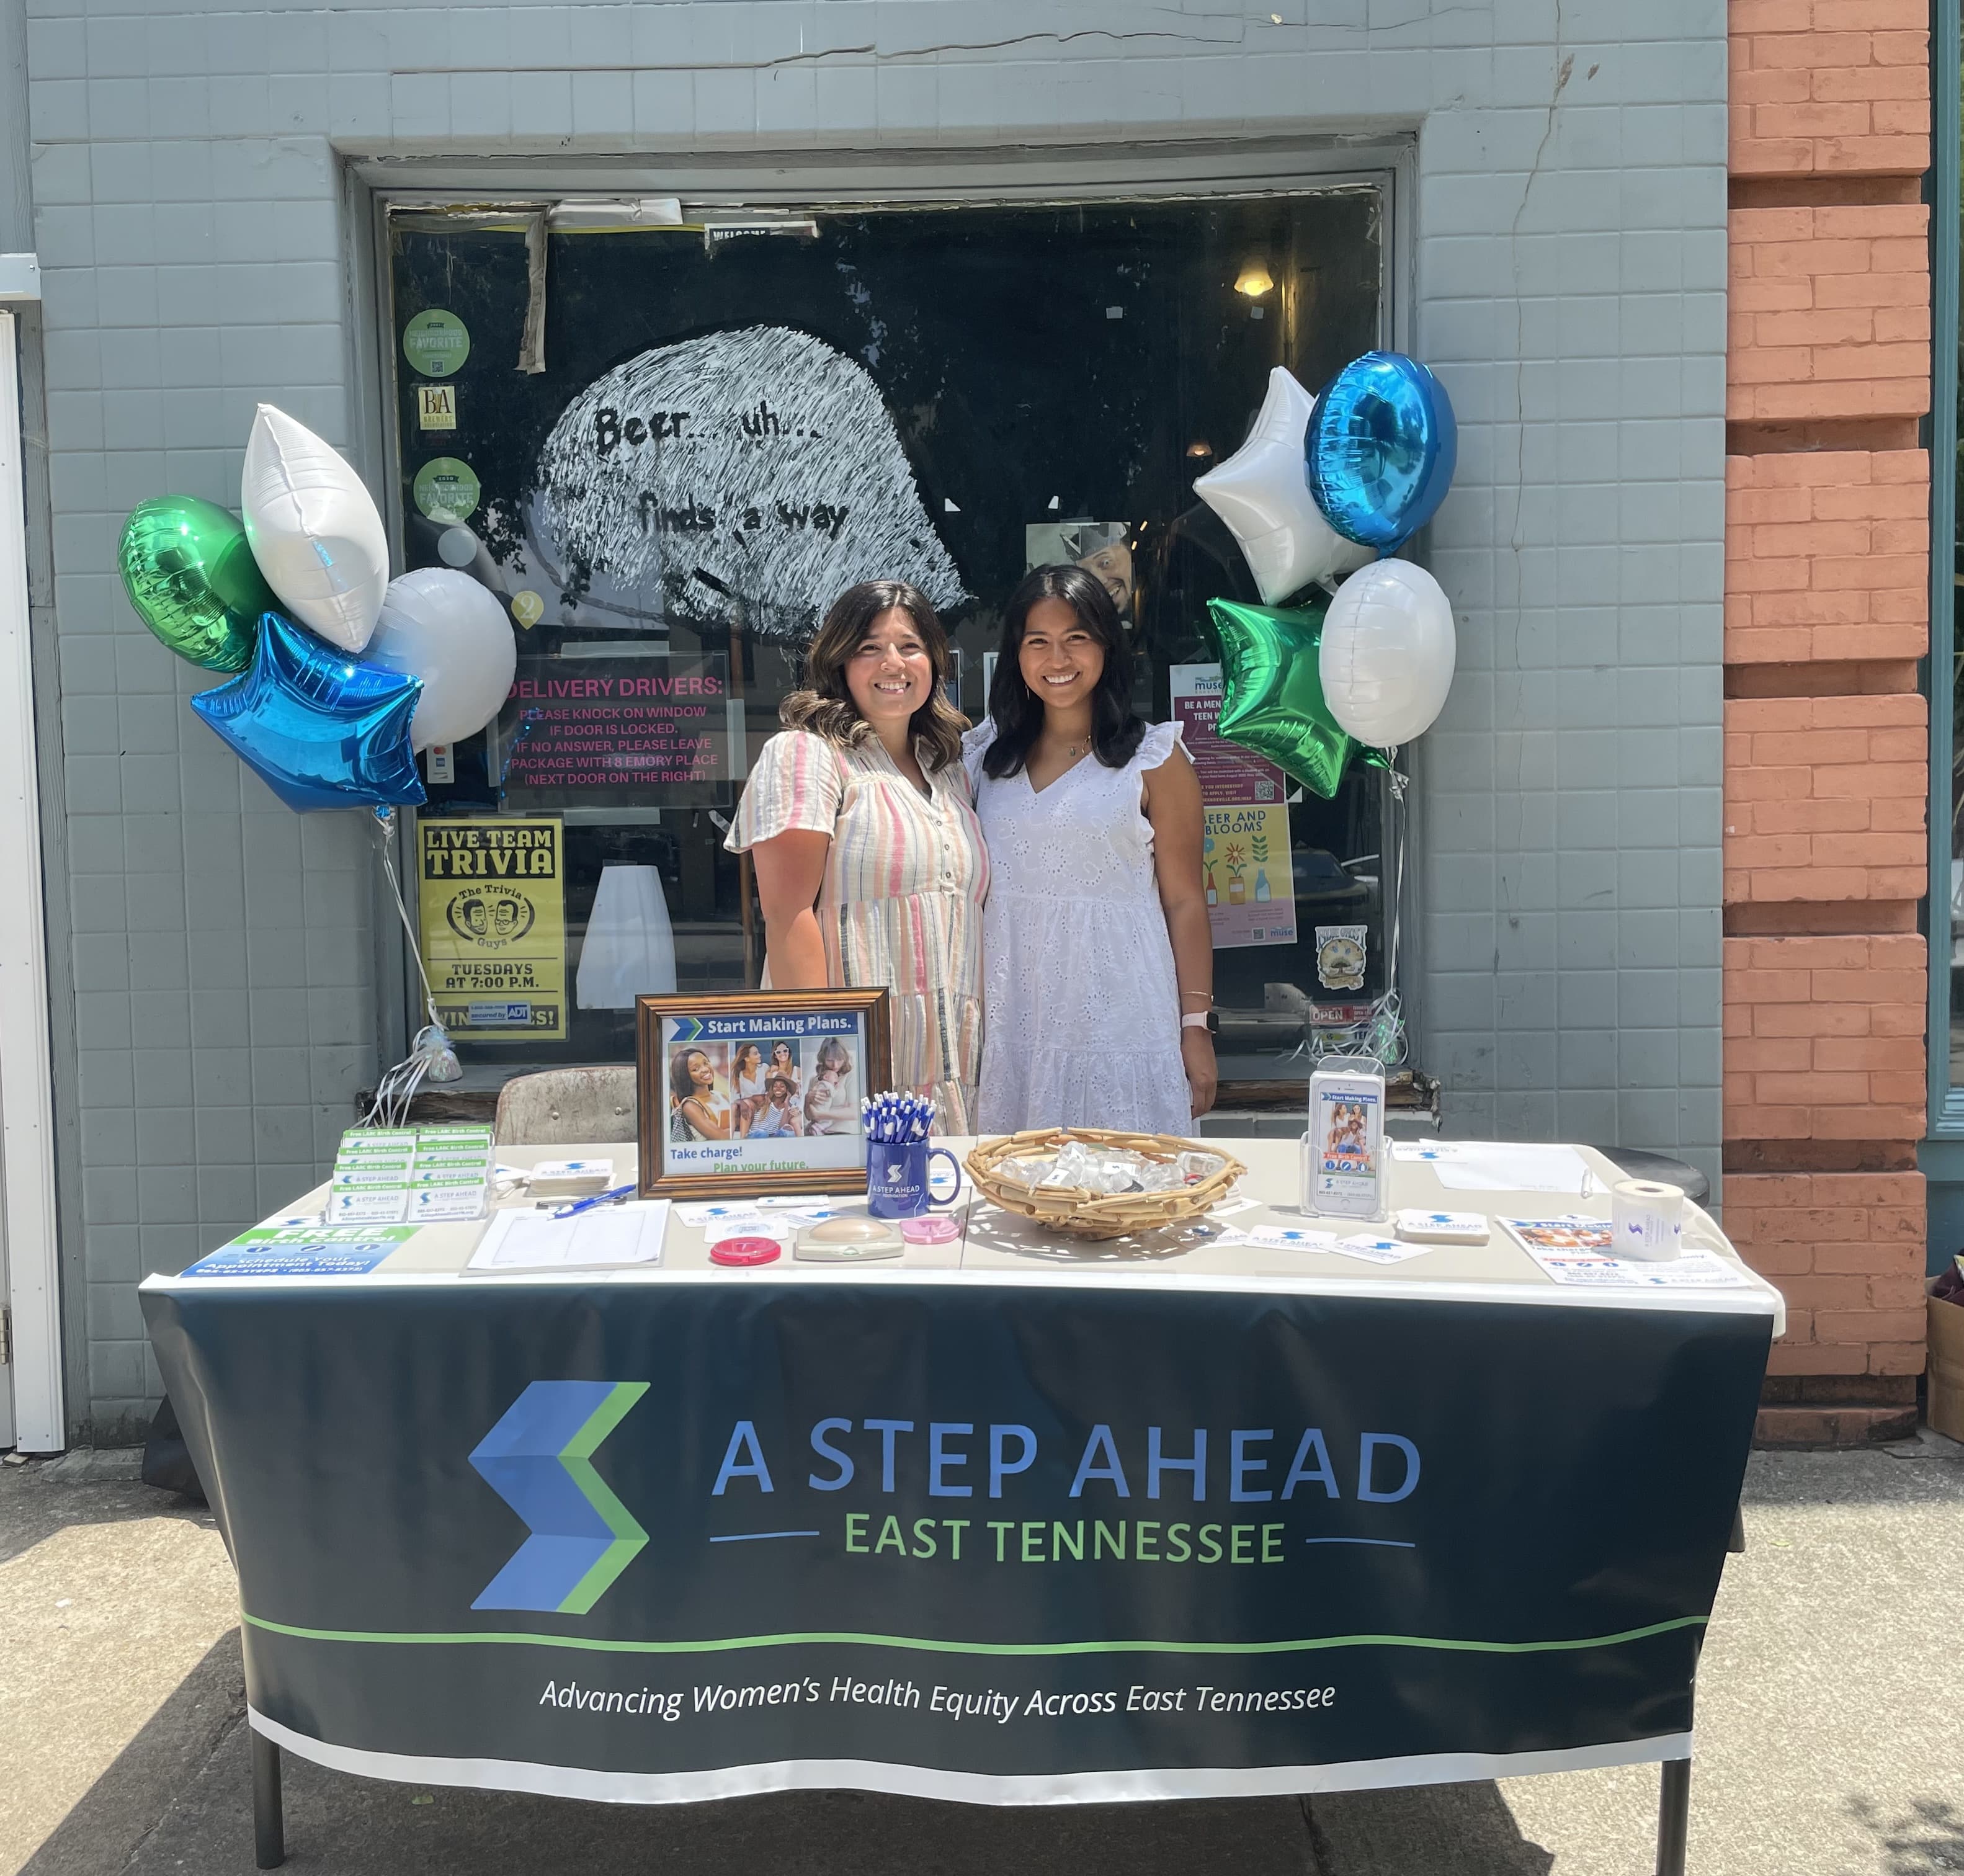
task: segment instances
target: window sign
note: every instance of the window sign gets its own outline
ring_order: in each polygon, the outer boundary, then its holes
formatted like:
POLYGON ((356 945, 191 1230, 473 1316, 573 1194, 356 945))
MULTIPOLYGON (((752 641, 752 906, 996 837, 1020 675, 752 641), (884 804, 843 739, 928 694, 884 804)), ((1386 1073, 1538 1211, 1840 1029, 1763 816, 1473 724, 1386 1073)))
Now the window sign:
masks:
MULTIPOLYGON (((494 727, 490 746, 499 792, 506 809, 723 805, 731 798, 733 742, 727 656, 607 652, 598 656, 520 656, 508 704, 494 727)), ((743 741, 740 718, 734 741, 743 741)))
POLYGON ((1217 949, 1255 945, 1294 945, 1298 937, 1286 798, 1291 785, 1283 772, 1266 759, 1224 740, 1216 731, 1223 692, 1221 667, 1210 663, 1176 666, 1170 674, 1173 712, 1201 785, 1204 812, 1203 864, 1209 918, 1217 949))
POLYGON ((563 825, 554 818, 424 818, 418 825, 420 930, 424 962, 438 1019, 456 1039, 520 1033, 536 1039, 557 1040, 566 1035, 563 825))

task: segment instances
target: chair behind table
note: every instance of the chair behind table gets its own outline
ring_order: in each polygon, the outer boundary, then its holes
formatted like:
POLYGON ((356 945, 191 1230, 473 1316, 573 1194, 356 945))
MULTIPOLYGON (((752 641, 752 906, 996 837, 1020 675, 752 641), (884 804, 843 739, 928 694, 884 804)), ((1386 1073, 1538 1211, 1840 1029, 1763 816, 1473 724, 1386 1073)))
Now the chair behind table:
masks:
POLYGON ((544 1145, 631 1142, 637 1139, 637 1102, 634 1068, 630 1065, 557 1068, 518 1076, 506 1082, 499 1094, 494 1122, 495 1141, 499 1145, 544 1145))

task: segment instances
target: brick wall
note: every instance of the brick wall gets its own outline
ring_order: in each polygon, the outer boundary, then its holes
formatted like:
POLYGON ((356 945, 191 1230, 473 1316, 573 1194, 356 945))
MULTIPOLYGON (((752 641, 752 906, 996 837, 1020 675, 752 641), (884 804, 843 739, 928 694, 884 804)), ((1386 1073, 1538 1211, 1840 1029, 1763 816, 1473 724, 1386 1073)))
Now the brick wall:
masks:
POLYGON ((1727 830, 1724 894, 1726 904, 1858 900, 1911 903, 1921 895, 1927 871, 1927 708, 1919 693, 1733 699, 1726 713, 1727 830))
POLYGON ((1728 667, 1850 661, 1910 663, 1922 655, 1927 638, 1928 461, 1923 450, 1795 451, 1728 457, 1727 465, 1725 660, 1728 667))
POLYGON ((1873 1437, 1880 1415, 1869 1396, 1911 1383, 1924 1366, 1924 1316, 1921 1262, 1925 1226, 1924 1179, 1919 1172, 1879 1175, 1785 1174, 1736 1175, 1728 1181, 1726 1224, 1735 1244, 1786 1295, 1789 1313, 1787 1334, 1773 1351, 1770 1364, 1770 1431, 1799 1444, 1849 1443, 1873 1437))
POLYGON ((1924 1125, 1926 948, 1915 924, 1927 882, 1927 718, 1914 663, 1927 647, 1929 463, 1916 438, 1930 387, 1927 218, 1917 179, 1929 162, 1928 43, 1922 0, 1733 0, 1728 392, 1724 1112, 1728 1227, 1744 1254, 1784 1291, 1790 1322, 1772 1360, 1760 1423, 1765 1441, 1837 1444, 1896 1436, 1911 1425, 1923 1351, 1924 1187, 1914 1157, 1924 1125))
POLYGON ((1731 220, 1728 416, 1731 421, 1913 415, 1927 404, 1930 371, 1927 208, 1922 204, 1882 202, 1735 209, 1731 220))
MULTIPOLYGON (((1870 1143, 1914 1139, 1923 1121, 1925 942, 1919 933, 1728 938, 1725 943, 1725 1118, 1728 1142, 1738 1146, 1789 1145, 1805 1142, 1870 1143)), ((1730 1224, 1737 1193, 1728 1181, 1726 1214, 1730 1224)))
POLYGON ((1930 125, 1927 7, 1919 0, 1731 0, 1728 14, 1731 43, 1731 167, 1735 175, 1918 175, 1928 166, 1930 125))

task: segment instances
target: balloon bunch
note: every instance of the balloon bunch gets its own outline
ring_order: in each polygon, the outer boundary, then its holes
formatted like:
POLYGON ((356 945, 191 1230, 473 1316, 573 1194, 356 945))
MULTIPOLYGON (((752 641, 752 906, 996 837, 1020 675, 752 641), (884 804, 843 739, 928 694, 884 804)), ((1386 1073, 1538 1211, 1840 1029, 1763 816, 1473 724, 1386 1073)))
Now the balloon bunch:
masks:
POLYGON ((1390 750, 1429 729, 1443 708, 1454 672, 1455 639, 1450 602, 1430 573, 1411 563, 1387 557, 1430 519, 1447 491, 1456 462, 1456 422, 1443 387, 1425 366, 1399 354, 1374 352, 1351 362, 1314 399, 1285 368, 1272 371, 1267 396, 1244 448, 1193 485, 1235 535, 1254 577, 1261 606, 1215 600, 1208 607, 1223 651, 1222 735, 1266 756, 1319 795, 1330 798, 1357 744, 1390 750), (1281 603, 1313 584, 1332 588, 1334 597, 1285 609, 1281 603))
POLYGON ((168 648, 199 667, 237 676, 191 698, 192 709, 290 806, 298 811, 424 801, 413 752, 481 729, 505 700, 515 667, 515 643, 501 601, 467 574, 447 569, 412 572, 389 581, 386 532, 374 501, 351 466, 323 439, 273 406, 260 404, 245 455, 239 519, 198 497, 168 495, 140 503, 124 527, 118 561, 130 602, 149 630, 168 648))

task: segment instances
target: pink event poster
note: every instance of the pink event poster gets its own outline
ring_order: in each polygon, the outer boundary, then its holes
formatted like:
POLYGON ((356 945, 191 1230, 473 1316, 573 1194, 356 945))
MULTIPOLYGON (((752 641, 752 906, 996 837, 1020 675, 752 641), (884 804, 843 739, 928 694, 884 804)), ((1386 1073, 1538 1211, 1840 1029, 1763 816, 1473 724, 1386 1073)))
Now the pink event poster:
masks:
POLYGON ((1216 729, 1223 689, 1219 665, 1176 665, 1171 670, 1173 710, 1202 785, 1205 825, 1203 855, 1209 914, 1216 949, 1295 943, 1297 931, 1287 806, 1288 779, 1276 765, 1220 737, 1216 729))

